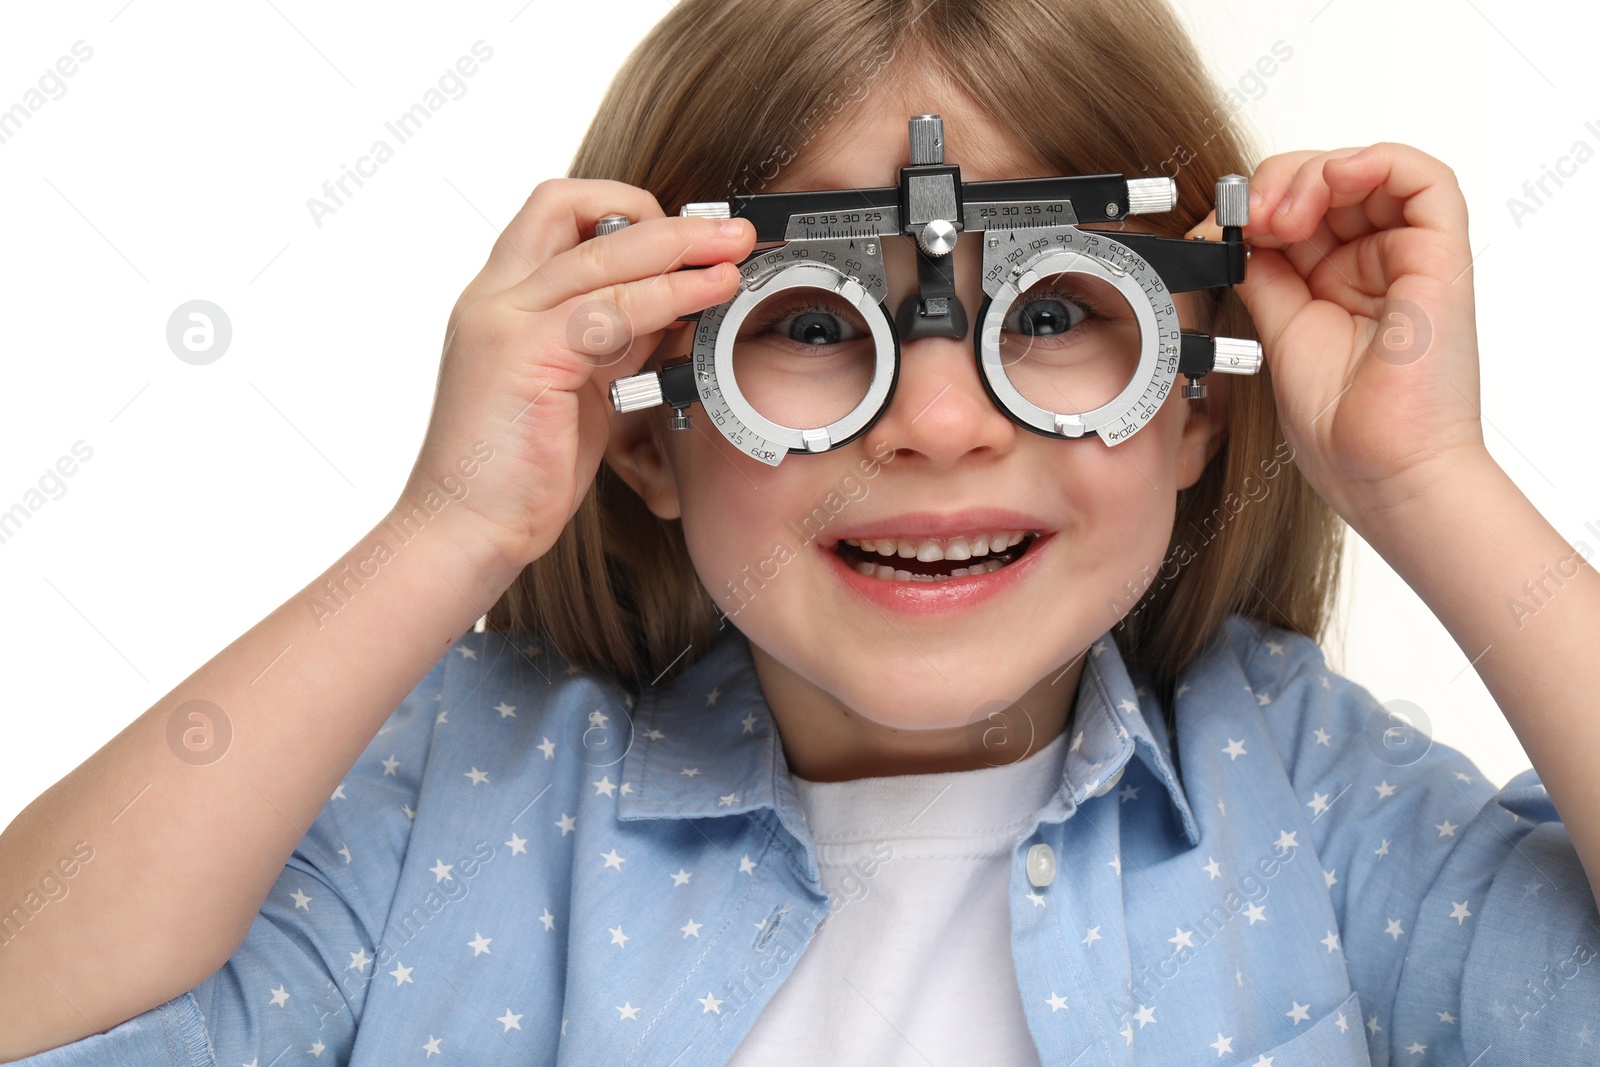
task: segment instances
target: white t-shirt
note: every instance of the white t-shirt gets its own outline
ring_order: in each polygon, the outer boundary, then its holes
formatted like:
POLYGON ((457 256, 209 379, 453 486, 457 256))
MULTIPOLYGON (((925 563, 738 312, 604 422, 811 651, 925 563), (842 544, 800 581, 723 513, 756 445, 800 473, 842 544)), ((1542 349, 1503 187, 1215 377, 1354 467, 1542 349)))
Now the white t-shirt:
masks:
POLYGON ((1040 1061, 1026 1025, 1011 954, 1010 868, 1015 846, 1035 814, 1061 785, 1066 744, 1064 732, 1043 748, 1016 763, 968 771, 821 782, 793 778, 817 852, 822 882, 832 910, 730 1060, 732 1067, 786 1067, 790 1065, 945 1067, 1037 1067, 1040 1061))

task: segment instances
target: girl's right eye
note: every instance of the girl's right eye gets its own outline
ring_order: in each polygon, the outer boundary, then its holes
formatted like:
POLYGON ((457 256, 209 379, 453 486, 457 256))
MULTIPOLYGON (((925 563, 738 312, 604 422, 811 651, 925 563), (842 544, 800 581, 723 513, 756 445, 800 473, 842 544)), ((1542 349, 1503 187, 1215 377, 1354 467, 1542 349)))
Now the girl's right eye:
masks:
POLYGON ((780 295, 770 304, 758 306, 746 321, 754 324, 751 329, 741 331, 739 340, 771 339, 797 349, 822 349, 834 345, 864 339, 868 330, 853 308, 836 300, 809 298, 790 298, 780 295))

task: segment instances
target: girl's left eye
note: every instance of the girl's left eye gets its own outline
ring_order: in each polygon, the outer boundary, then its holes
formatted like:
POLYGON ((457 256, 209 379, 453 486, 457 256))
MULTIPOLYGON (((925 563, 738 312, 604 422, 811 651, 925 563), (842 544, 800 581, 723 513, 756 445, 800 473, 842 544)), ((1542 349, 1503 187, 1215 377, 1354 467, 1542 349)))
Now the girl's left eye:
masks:
POLYGON ((1095 305, 1079 294, 1068 295, 1058 290, 1046 290, 1027 294, 1008 313, 1002 328, 1008 332, 1031 336, 1049 336, 1065 334, 1086 321, 1101 318, 1095 305))

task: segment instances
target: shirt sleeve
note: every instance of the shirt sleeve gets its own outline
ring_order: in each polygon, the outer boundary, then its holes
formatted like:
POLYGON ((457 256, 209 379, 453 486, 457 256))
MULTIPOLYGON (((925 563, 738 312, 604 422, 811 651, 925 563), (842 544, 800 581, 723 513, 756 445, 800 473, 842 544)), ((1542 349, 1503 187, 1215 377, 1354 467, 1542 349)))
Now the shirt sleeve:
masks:
POLYGON ((314 821, 269 892, 241 945, 220 969, 193 989, 101 1033, 15 1062, 18 1067, 205 1067, 298 1062, 348 1064, 370 982, 381 977, 375 957, 400 877, 425 764, 441 704, 446 657, 442 657, 380 729, 314 821))
POLYGON ((1260 710, 1285 762, 1339 921, 1341 948, 1362 1004, 1372 1063, 1553 1064, 1600 1063, 1600 962, 1600 913, 1573 844, 1536 773, 1530 768, 1497 790, 1464 754, 1430 739, 1414 708, 1380 704, 1366 689, 1328 670, 1318 646, 1304 637, 1278 630, 1254 652, 1246 674, 1270 702, 1260 710))

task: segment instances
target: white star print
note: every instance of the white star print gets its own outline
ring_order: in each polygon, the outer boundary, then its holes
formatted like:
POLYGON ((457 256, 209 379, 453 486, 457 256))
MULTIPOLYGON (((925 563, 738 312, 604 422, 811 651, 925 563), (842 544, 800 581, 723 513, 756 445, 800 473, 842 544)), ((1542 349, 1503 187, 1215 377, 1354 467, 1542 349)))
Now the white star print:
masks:
POLYGON ((1124 786, 1124 788, 1118 792, 1119 799, 1124 803, 1137 798, 1139 793, 1139 788, 1130 784, 1124 786))
POLYGON ((297 888, 292 895, 295 902, 295 907, 309 911, 309 904, 313 898, 306 895, 301 889, 297 888))
POLYGON ((1280 830, 1280 834, 1274 843, 1275 848, 1280 852, 1288 851, 1286 850, 1297 847, 1297 832, 1290 832, 1286 830, 1280 830))
POLYGON ((680 775, 691 777, 697 776, 701 774, 701 770, 697 767, 691 768, 686 767, 680 770, 680 775))
POLYGON ((543 753, 546 760, 552 759, 555 751, 555 744, 548 739, 548 737, 544 737, 541 744, 536 747, 543 753))
POLYGON ((351 960, 346 969, 357 969, 359 973, 364 973, 365 967, 373 962, 371 958, 367 957, 363 946, 356 952, 350 953, 351 960))
POLYGON ((1329 930, 1326 937, 1320 941, 1327 947, 1328 952, 1331 953, 1340 948, 1340 941, 1339 934, 1333 931, 1329 930))
POLYGON ((284 1007, 290 996, 281 984, 272 990, 272 994, 271 1003, 275 1006, 284 1007))
POLYGON ((1086 946, 1091 946, 1096 941, 1102 939, 1100 932, 1100 925, 1095 925, 1086 929, 1086 934, 1081 943, 1086 946))
POLYGON ((621 786, 619 792, 619 796, 625 796, 630 794, 633 792, 632 783, 624 782, 621 786))
POLYGON ((1392 797, 1395 793, 1395 787, 1390 785, 1385 779, 1378 785, 1374 787, 1378 794, 1380 800, 1392 797))
POLYGON ((679 871, 671 875, 675 887, 688 883, 692 876, 691 872, 686 871, 680 867, 679 871))
POLYGON ((1459 772, 1454 772, 1454 777, 1462 782, 1470 784, 1474 779, 1470 776, 1458 771, 1459 772))
POLYGON ((1177 949, 1194 948, 1192 940, 1192 931, 1185 931, 1180 926, 1176 928, 1176 936, 1166 939, 1171 943, 1175 945, 1177 949))
POLYGON ((1339 1012, 1337 1017, 1336 1024, 1342 1034, 1348 1031, 1349 1024, 1343 1012, 1339 1012))
POLYGON ((436 875, 436 883, 441 882, 447 878, 452 878, 453 864, 443 864, 442 859, 438 859, 435 866, 428 869, 436 875))
POLYGON ((514 832, 511 839, 504 843, 511 848, 511 855, 526 854, 526 849, 527 839, 522 838, 514 832))
POLYGON ((436 1054, 441 1054, 440 1044, 442 1039, 437 1038, 430 1034, 429 1040, 423 1047, 428 1056, 436 1054))
POLYGON ((343 783, 341 782, 336 788, 330 798, 330 801, 336 799, 347 799, 346 795, 344 792, 343 783))
POLYGON ((1107 864, 1114 869, 1119 876, 1122 872, 1120 855, 1117 855, 1107 864))
POLYGON ((1039 907, 1045 906, 1046 902, 1045 898, 1036 891, 1031 891, 1027 894, 1030 901, 1034 906, 1039 907))
POLYGON ((1052 990, 1052 995, 1046 1000, 1050 1006, 1053 1013, 1059 1010, 1065 1009, 1067 1005, 1065 998, 1061 997, 1052 990))
POLYGON ((1384 932, 1390 936, 1396 941, 1405 933, 1399 920, 1391 917, 1387 922, 1386 928, 1384 932))
POLYGON ((1263 693, 1256 694, 1258 702, 1258 706, 1265 706, 1271 703, 1271 699, 1268 693, 1262 692, 1263 693))
POLYGON ((442 710, 436 716, 436 724, 444 724, 448 722, 448 710, 442 710))
POLYGON ((318 1041, 309 1046, 306 1051, 310 1054, 319 1058, 326 1047, 322 1042, 318 1041))
POLYGON ((1273 1058, 1264 1054, 1258 1054, 1258 1060, 1251 1064, 1250 1067, 1272 1067, 1273 1058))
POLYGON ((715 686, 707 695, 707 706, 711 706, 715 704, 720 692, 715 686))
POLYGON ((1264 906, 1257 903, 1251 903, 1245 908, 1245 913, 1249 921, 1249 925, 1253 925, 1258 921, 1265 921, 1264 906))
POLYGON ((395 757, 392 752, 389 758, 380 762, 385 767, 384 776, 392 776, 399 765, 399 761, 395 757))
POLYGON ((609 717, 597 708, 589 713, 587 719, 591 727, 602 728, 609 722, 609 717))
POLYGON ((691 936, 699 938, 699 931, 703 925, 691 919, 681 929, 684 940, 691 936))
POLYGON ((415 984, 413 979, 410 977, 414 968, 406 967, 397 960, 397 966, 395 970, 387 973, 396 979, 396 987, 409 982, 415 984))
POLYGON ((719 796, 719 806, 732 806, 738 802, 737 798, 738 796, 737 791, 732 793, 719 796))
POLYGON ((620 856, 614 848, 608 853, 604 853, 600 854, 604 860, 604 868, 614 868, 620 871, 622 862, 625 862, 625 858, 620 856))
POLYGON ((1084 737, 1084 731, 1079 730, 1073 738, 1069 748, 1069 752, 1077 752, 1081 747, 1084 737))
POLYGON ((1210 879, 1214 880, 1220 877, 1220 864, 1212 857, 1208 856, 1208 862, 1202 866, 1203 870, 1207 871, 1210 879))
POLYGON ((1440 837, 1453 837, 1458 827, 1453 824, 1447 819, 1442 824, 1435 824, 1435 827, 1440 837))
POLYGON ((1138 712, 1139 708, 1137 704, 1123 697, 1116 706, 1121 710, 1130 713, 1138 712))
POLYGON ((352 858, 347 843, 342 845, 338 852, 344 859, 347 864, 352 863, 352 858))
POLYGON ((1097 658, 1106 651, 1106 645, 1102 640, 1092 646, 1092 654, 1097 658))
POLYGON ((1391 843, 1389 839, 1383 839, 1378 849, 1376 849, 1374 854, 1380 856, 1385 856, 1389 854, 1389 847, 1391 843))
POLYGON ((561 836, 564 837, 575 829, 575 820, 571 816, 564 812, 561 818, 553 824, 559 827, 561 831, 561 836))
POLYGON ((468 946, 472 948, 474 958, 482 954, 492 954, 489 947, 492 941, 490 938, 485 938, 479 933, 475 931, 475 938, 471 941, 467 942, 468 946))
POLYGON ((1375 1015, 1370 1016, 1366 1025, 1370 1033, 1374 1035, 1382 1029, 1375 1015))
POLYGON ((753 733, 755 724, 758 720, 754 713, 749 713, 741 722, 743 726, 742 733, 753 733))
POLYGON ((598 780, 590 783, 596 788, 596 795, 614 796, 616 785, 610 781, 609 776, 607 775, 598 780))
POLYGON ((709 993, 706 997, 698 1000, 703 1006, 703 1013, 714 1012, 720 1015, 720 1004, 723 1002, 714 997, 714 993, 709 993))
POLYGON ((520 1019, 524 1016, 521 1014, 515 1014, 508 1008, 503 1016, 499 1017, 496 1021, 501 1022, 504 1028, 503 1033, 508 1032, 512 1029, 516 1029, 521 1030, 520 1023, 520 1019))
POLYGON ((619 1021, 626 1020, 636 1020, 639 1009, 631 1006, 631 1002, 625 1001, 624 1006, 617 1006, 615 1010, 619 1010, 619 1021))
POLYGON ((474 785, 487 783, 489 779, 488 773, 479 771, 475 766, 468 772, 463 772, 464 776, 469 777, 474 785))
POLYGON ((507 704, 503 699, 494 709, 499 713, 502 719, 509 717, 515 717, 515 706, 507 704))
POLYGON ((1216 1050, 1219 1058, 1226 1053, 1232 1053, 1232 1038, 1225 1036, 1218 1032, 1216 1041, 1209 1045, 1216 1050))
POLYGON ((653 741, 663 739, 666 735, 654 727, 643 732, 643 736, 653 741))
POLYGON ((410 821, 415 819, 415 810, 408 805, 402 805, 402 811, 410 821))
POLYGON ((1314 736, 1317 744, 1330 747, 1331 736, 1319 726, 1314 732, 1314 736))
POLYGON ((1134 1015, 1134 1020, 1139 1023, 1141 1029, 1148 1024, 1156 1022, 1153 1007, 1148 1006, 1141 1004, 1139 1009, 1134 1015))
POLYGON ((1283 646, 1275 641, 1269 640, 1263 642, 1271 655, 1283 655, 1283 646))
POLYGON ((1125 1025, 1124 1029, 1118 1032, 1124 1037, 1127 1044, 1131 1046, 1133 1038, 1133 1033, 1132 1024, 1130 1023, 1125 1025))
POLYGON ((1407 1048, 1408 1053, 1415 1055, 1424 1052, 1427 1046, 1419 1043, 1414 1040, 1407 1048))
POLYGON ((620 925, 613 928, 608 928, 608 931, 611 935, 611 944, 617 945, 621 947, 625 947, 626 941, 630 939, 624 934, 620 925))
POLYGON ((1319 816, 1328 809, 1329 806, 1327 793, 1314 792, 1313 799, 1306 805, 1311 808, 1315 814, 1319 816))
POLYGON ((1242 741, 1229 738, 1229 744, 1221 751, 1230 756, 1231 760, 1236 760, 1239 756, 1248 754, 1243 745, 1242 741))
POLYGON ((1458 926, 1461 925, 1466 917, 1470 917, 1473 914, 1467 909, 1468 901, 1458 902, 1452 901, 1453 909, 1448 917, 1456 918, 1458 922, 1458 926))
POLYGON ((749 858, 748 855, 742 855, 741 858, 739 868, 740 873, 750 873, 754 871, 756 863, 749 858))
POLYGON ((1436 1013, 1441 1023, 1450 1024, 1456 1022, 1456 1018, 1449 1011, 1445 1011, 1436 1013))
POLYGON ((1175 699, 1182 696, 1187 691, 1191 688, 1187 682, 1181 684, 1175 689, 1174 694, 1175 699))
POLYGON ((1331 889, 1333 885, 1337 883, 1336 870, 1324 870, 1325 887, 1331 889))

